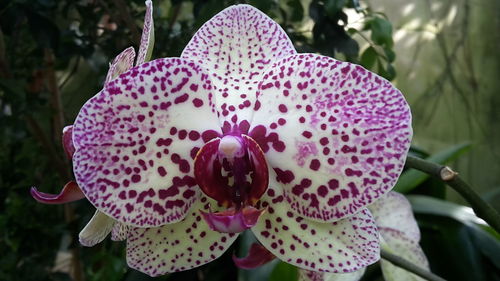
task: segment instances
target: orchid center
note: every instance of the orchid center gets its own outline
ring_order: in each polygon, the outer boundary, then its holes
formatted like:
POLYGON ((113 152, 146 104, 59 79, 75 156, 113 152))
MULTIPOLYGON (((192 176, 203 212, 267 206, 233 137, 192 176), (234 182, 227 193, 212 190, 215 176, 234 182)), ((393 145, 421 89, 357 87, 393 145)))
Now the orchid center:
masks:
POLYGON ((250 136, 238 134, 236 135, 226 135, 221 138, 214 139, 203 146, 198 153, 195 159, 194 172, 197 183, 205 194, 215 200, 221 205, 228 209, 217 213, 202 213, 209 226, 214 230, 222 232, 237 233, 254 226, 265 209, 259 210, 254 207, 267 189, 269 181, 268 169, 264 154, 258 144, 250 136))

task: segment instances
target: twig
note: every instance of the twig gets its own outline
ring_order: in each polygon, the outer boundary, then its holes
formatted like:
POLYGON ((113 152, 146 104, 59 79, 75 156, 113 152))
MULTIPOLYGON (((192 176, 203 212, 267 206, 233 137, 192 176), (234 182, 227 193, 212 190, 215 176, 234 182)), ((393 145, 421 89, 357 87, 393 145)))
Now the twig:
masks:
POLYGON ((46 70, 47 86, 48 90, 51 94, 51 102, 52 108, 54 112, 53 125, 54 141, 59 142, 61 138, 62 130, 64 126, 64 117, 61 100, 61 97, 54 68, 54 57, 53 53, 51 49, 46 48, 44 51, 44 57, 46 65, 46 70))
POLYGON ((11 76, 8 66, 8 65, 6 57, 6 48, 3 33, 0 28, 0 77, 5 78, 10 78, 11 76))
POLYGON ((495 230, 500 234, 500 214, 477 194, 470 185, 465 182, 458 174, 449 167, 427 161, 423 159, 409 155, 406 160, 407 167, 410 167, 426 173, 441 180, 458 192, 463 198, 467 200, 477 215, 483 219, 495 230))
POLYGON ((127 6, 123 0, 113 0, 113 1, 119 12, 123 20, 131 31, 133 41, 135 45, 139 45, 141 40, 141 35, 136 24, 135 24, 133 19, 127 7, 127 6))
POLYGON ((421 277, 427 280, 434 281, 446 281, 446 280, 436 275, 431 272, 424 269, 412 263, 407 260, 400 257, 382 249, 381 250, 381 257, 394 265, 404 269, 421 277))
MULTIPOLYGON (((54 56, 51 49, 45 49, 44 52, 46 67, 47 86, 48 90, 51 94, 51 102, 54 112, 53 121, 54 141, 60 143, 62 131, 64 124, 64 113, 61 100, 61 96, 54 68, 54 56)), ((45 137, 44 142, 48 142, 45 145, 49 148, 48 152, 53 159, 58 162, 59 170, 60 170, 61 178, 65 181, 70 180, 71 176, 69 172, 69 163, 67 159, 63 160, 56 156, 57 154, 52 146, 45 137)), ((80 249, 76 247, 71 248, 72 259, 72 270, 71 275, 75 281, 80 281, 84 280, 84 276, 82 266, 80 260, 80 249)), ((67 204, 64 207, 65 220, 69 225, 75 218, 73 207, 67 204)), ((73 227, 70 231, 72 237, 77 237, 78 230, 73 227)), ((40 127, 35 134, 40 137, 44 135, 40 127)), ((38 124, 32 120, 31 120, 34 125, 38 124)))
POLYGON ((76 61, 73 66, 73 67, 70 72, 60 84, 59 87, 60 89, 64 88, 64 87, 67 83, 73 76, 76 72, 77 72, 80 60, 80 56, 77 56, 76 61))
POLYGON ((34 137, 37 139, 40 144, 45 150, 51 162, 54 166, 56 171, 63 180, 69 179, 69 174, 64 163, 58 156, 59 155, 49 140, 45 135, 42 129, 35 119, 30 116, 26 116, 25 119, 29 129, 34 137))

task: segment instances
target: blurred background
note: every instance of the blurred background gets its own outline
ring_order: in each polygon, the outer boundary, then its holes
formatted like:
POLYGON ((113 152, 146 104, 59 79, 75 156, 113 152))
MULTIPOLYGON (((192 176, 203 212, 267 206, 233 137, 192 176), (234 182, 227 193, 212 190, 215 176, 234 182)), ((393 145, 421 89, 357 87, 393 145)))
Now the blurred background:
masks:
MULTIPOLYGON (((0 0, 0 280, 154 280, 126 267, 123 242, 106 241, 93 248, 84 248, 77 243, 78 233, 92 216, 94 209, 86 200, 61 206, 39 204, 29 196, 29 187, 34 186, 45 192, 57 193, 72 176, 70 162, 65 159, 60 142, 62 127, 72 124, 81 106, 102 88, 109 62, 121 51, 130 46, 138 48, 145 8, 142 0, 127 1, 121 0, 0 0)), ((260 9, 280 24, 289 35, 299 52, 313 52, 360 64, 392 81, 406 95, 413 112, 414 137, 412 154, 452 165, 489 202, 500 209, 500 55, 500 0, 258 0, 240 1, 218 0, 154 0, 155 42, 153 58, 178 56, 191 37, 202 24, 224 8, 237 3, 248 3, 260 9)), ((417 174, 412 177, 412 186, 398 186, 402 190, 440 200, 436 205, 417 196, 412 202, 423 233, 422 246, 428 255, 433 271, 450 280, 500 280, 500 252, 496 251, 499 237, 484 226, 457 219, 456 214, 465 210, 456 205, 438 205, 446 200, 460 204, 466 204, 458 195, 440 183, 417 174), (433 208, 441 211, 428 212, 433 208)), ((243 252, 251 238, 243 238, 219 260, 194 270, 157 278, 165 280, 293 280, 294 268, 275 262, 257 271, 238 271, 232 264, 231 255, 234 251, 243 252)), ((374 265, 365 276, 363 280, 381 280, 380 269, 374 265)))

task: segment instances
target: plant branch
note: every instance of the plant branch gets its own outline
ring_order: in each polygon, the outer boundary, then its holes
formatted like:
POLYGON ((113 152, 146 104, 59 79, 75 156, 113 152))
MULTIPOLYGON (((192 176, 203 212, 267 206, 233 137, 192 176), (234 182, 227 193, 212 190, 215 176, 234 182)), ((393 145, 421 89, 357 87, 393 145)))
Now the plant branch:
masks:
POLYGON ((446 281, 446 280, 436 275, 431 272, 420 267, 406 260, 385 250, 381 249, 381 258, 385 259, 394 265, 406 270, 423 278, 427 280, 434 281, 446 281))
POLYGON ((406 166, 424 172, 441 180, 458 192, 471 206, 476 214, 483 219, 494 229, 500 234, 500 214, 491 206, 480 197, 469 184, 464 181, 458 174, 449 167, 438 164, 413 156, 408 156, 406 160, 406 166))
POLYGON ((119 12, 123 20, 131 31, 133 41, 135 45, 139 45, 141 40, 141 35, 127 7, 126 3, 122 0, 113 0, 113 1, 119 12))
POLYGON ((62 130, 64 126, 64 117, 60 93, 54 68, 54 55, 51 49, 45 49, 44 52, 46 67, 47 88, 51 95, 51 102, 52 108, 54 112, 53 125, 54 141, 60 142, 62 130))

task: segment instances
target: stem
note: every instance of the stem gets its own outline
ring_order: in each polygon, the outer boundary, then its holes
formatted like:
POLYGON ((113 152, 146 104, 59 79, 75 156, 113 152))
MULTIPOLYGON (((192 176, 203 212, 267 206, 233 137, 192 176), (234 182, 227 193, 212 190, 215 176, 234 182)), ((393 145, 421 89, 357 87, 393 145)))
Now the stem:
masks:
POLYGON ((424 269, 412 263, 407 260, 400 257, 389 252, 385 250, 381 249, 381 257, 394 265, 404 269, 421 277, 427 280, 434 281, 446 281, 446 280, 436 275, 431 272, 424 269))
POLYGON ((45 56, 46 70, 47 86, 48 90, 51 94, 51 105, 54 112, 53 125, 54 141, 60 142, 62 130, 64 126, 64 117, 61 99, 61 95, 57 84, 57 80, 54 68, 54 55, 51 49, 44 49, 45 56))
POLYGON ((126 3, 122 0, 113 0, 113 1, 119 12, 119 13, 129 29, 130 29, 134 43, 134 44, 139 45, 141 40, 141 34, 140 34, 136 24, 135 25, 134 20, 131 15, 127 7, 126 3))
POLYGON ((436 163, 430 162, 420 158, 412 156, 407 156, 406 163, 407 167, 410 167, 426 173, 439 179, 447 184, 460 194, 463 198, 467 200, 476 214, 483 219, 495 230, 500 234, 500 215, 493 207, 483 200, 473 188, 467 183, 454 171, 450 168, 436 163))

